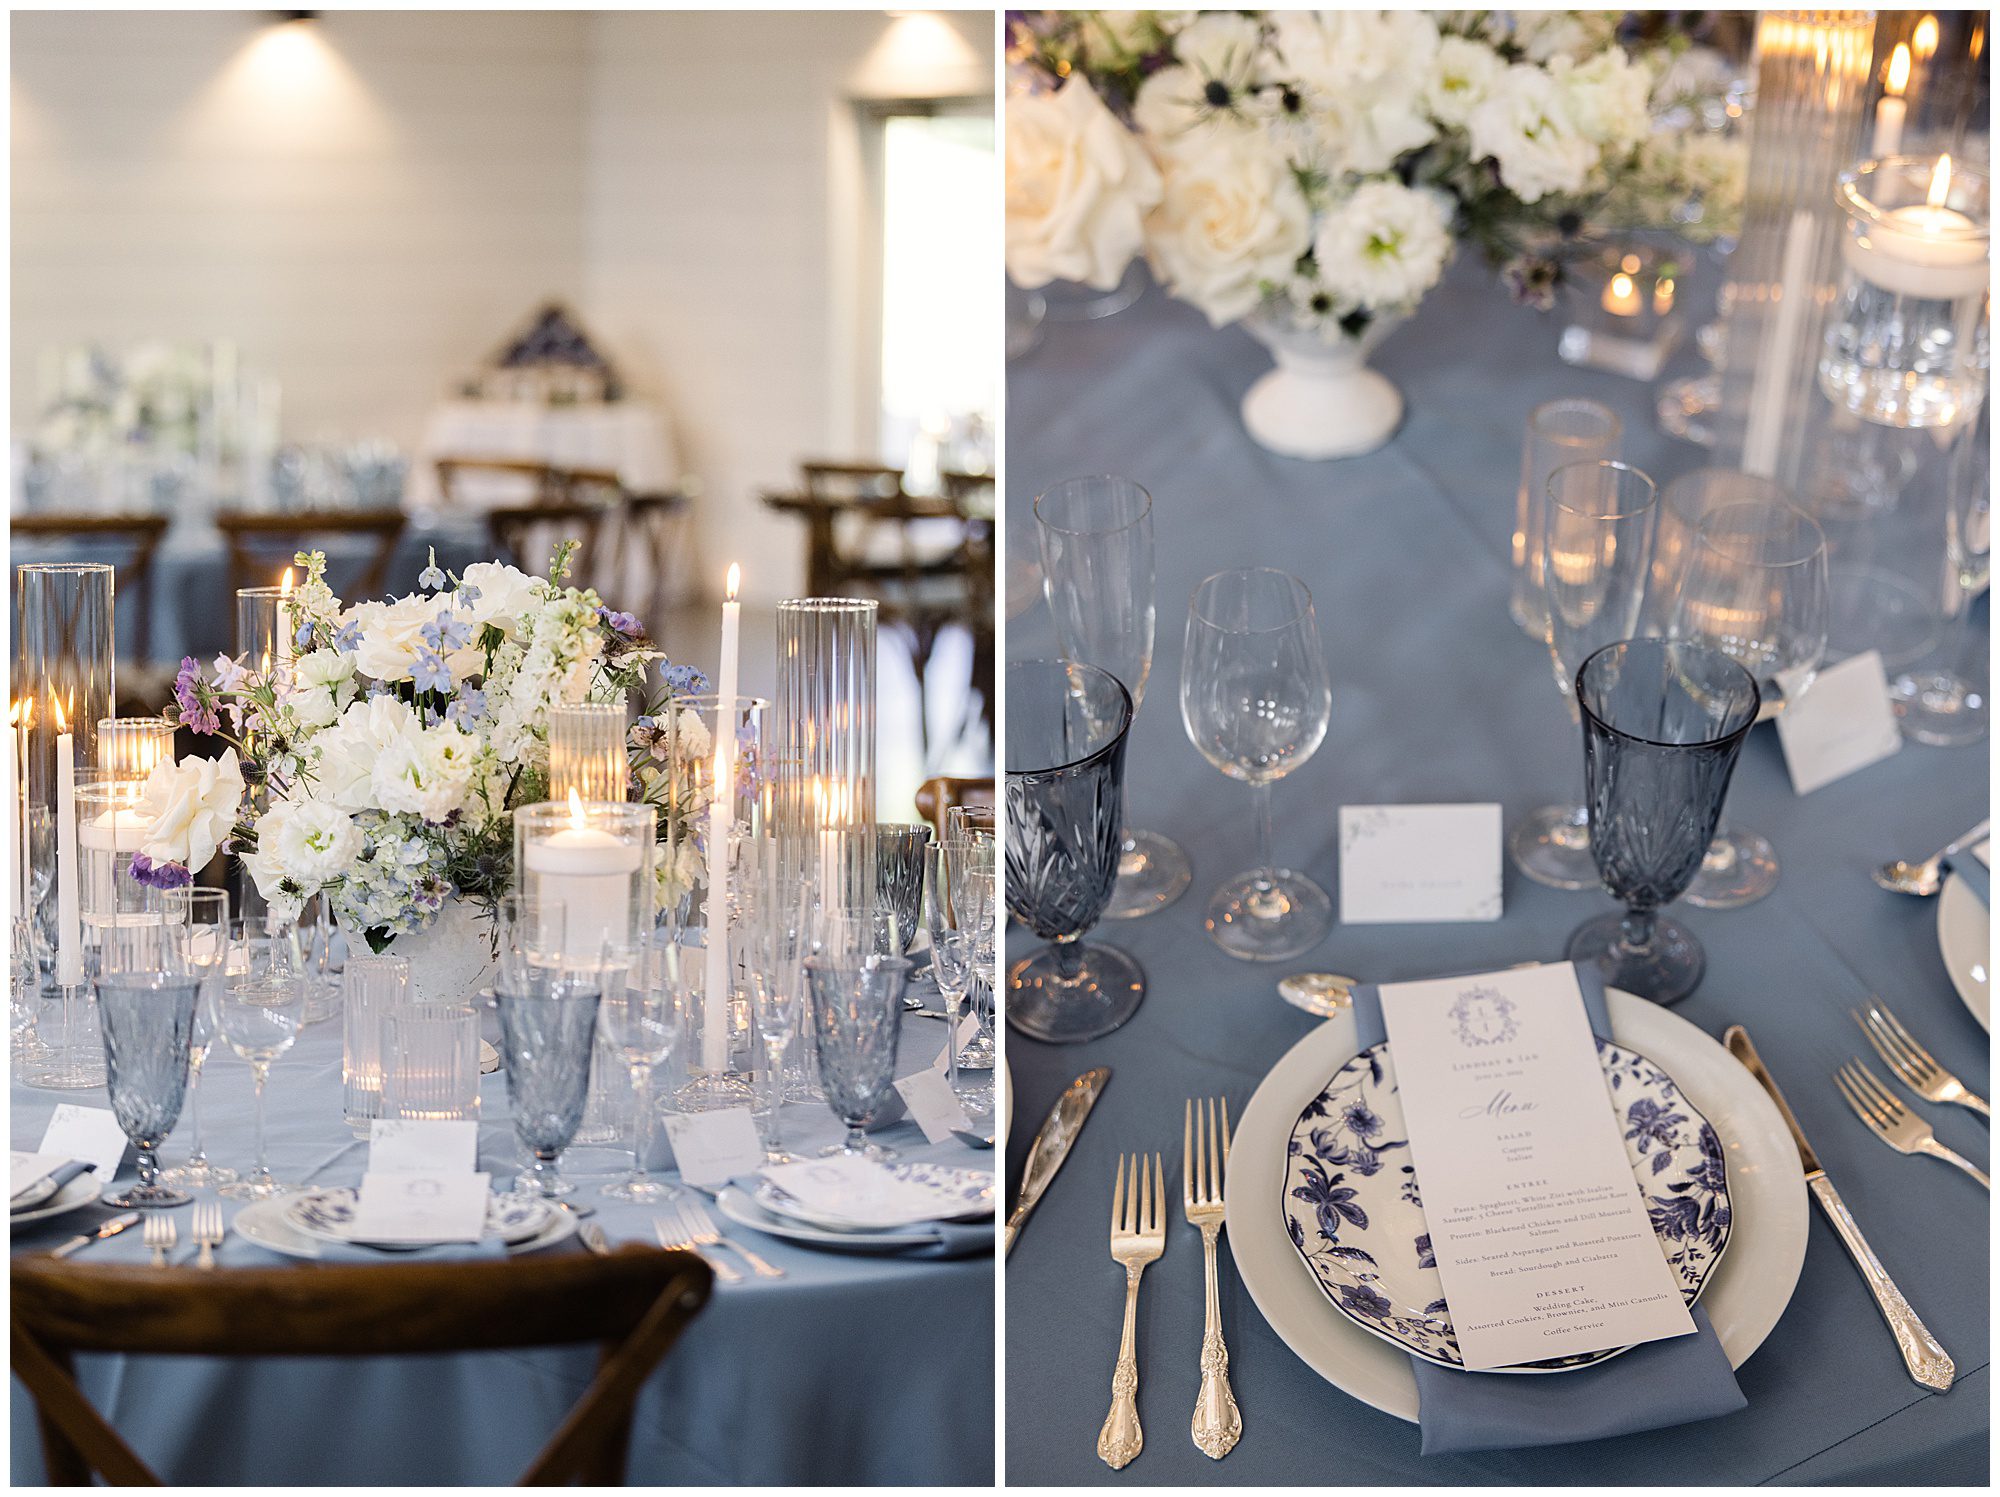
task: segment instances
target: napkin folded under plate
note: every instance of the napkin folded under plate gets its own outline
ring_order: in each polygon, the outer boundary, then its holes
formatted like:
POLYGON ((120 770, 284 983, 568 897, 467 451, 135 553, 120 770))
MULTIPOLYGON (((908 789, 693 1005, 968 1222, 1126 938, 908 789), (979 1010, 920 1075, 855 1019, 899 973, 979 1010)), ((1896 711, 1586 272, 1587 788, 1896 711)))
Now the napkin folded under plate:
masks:
POLYGON ((339 1244, 320 1239, 313 1239, 318 1251, 317 1261, 325 1263, 381 1265, 385 1264, 447 1260, 467 1261, 506 1258, 506 1245, 498 1237, 488 1237, 477 1243, 440 1243, 412 1249, 382 1249, 359 1244, 339 1244))
POLYGON ((95 1170, 96 1166, 93 1162, 71 1160, 57 1167, 19 1192, 13 1199, 22 1203, 12 1209, 31 1209, 52 1199, 67 1183, 81 1175, 95 1170), (43 1185, 52 1185, 51 1189, 42 1192, 43 1185))
POLYGON ((1969 849, 1941 864, 1943 869, 1955 874, 1977 895, 1981 904, 1990 909, 1990 868, 1969 849))
MULTIPOLYGON (((1454 1370, 1412 1357, 1420 1397, 1421 1453, 1430 1455, 1564 1444, 1690 1423, 1739 1410, 1748 1406, 1708 1318, 1697 1304, 1693 1312, 1697 1334, 1641 1345, 1596 1366, 1564 1373, 1514 1374, 1454 1370)), ((1378 988, 1358 985, 1352 995, 1360 1047, 1366 1049, 1386 1039, 1378 988)), ((1610 1027, 1601 974, 1579 965, 1575 970, 1593 1034, 1609 1039, 1610 1027)))
POLYGON ((901 1251, 894 1256, 923 1259, 957 1259, 991 1254, 994 1250, 996 1230, 994 1221, 990 1218, 977 1223, 934 1223, 930 1227, 937 1232, 938 1240, 935 1244, 918 1245, 901 1251))

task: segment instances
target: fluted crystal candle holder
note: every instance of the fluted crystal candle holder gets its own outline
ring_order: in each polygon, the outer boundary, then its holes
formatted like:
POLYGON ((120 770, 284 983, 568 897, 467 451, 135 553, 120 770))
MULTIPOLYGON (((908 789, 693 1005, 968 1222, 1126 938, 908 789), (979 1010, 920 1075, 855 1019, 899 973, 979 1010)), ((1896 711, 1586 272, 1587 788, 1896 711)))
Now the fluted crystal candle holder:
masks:
POLYGON ((628 720, 624 703, 585 703, 554 705, 548 710, 549 800, 564 803, 573 789, 584 801, 618 802, 628 799, 629 766, 626 743, 628 720))
POLYGON ((394 955, 351 952, 346 960, 343 976, 344 1006, 343 1059, 344 1111, 346 1121, 357 1135, 365 1135, 376 1118, 390 1115, 383 1108, 387 1049, 384 1042, 386 1019, 411 1005, 413 993, 408 959, 394 955))
POLYGON ((388 1118, 433 1121, 478 1120, 480 1113, 479 1082, 479 1023, 477 1009, 465 1004, 407 1006, 387 1014, 383 1021, 384 1066, 382 1116, 388 1118))
POLYGON ((826 908, 865 907, 873 902, 875 881, 876 695, 876 644, 878 605, 870 599, 809 598, 783 601, 777 611, 776 772, 772 807, 781 856, 789 873, 814 875, 826 908))
POLYGON ((1944 157, 1900 156, 1866 163, 1841 176, 1837 199, 1846 216, 1839 304, 1828 324, 1819 365, 1820 388, 1837 407, 1878 425, 1902 428, 1949 427, 1980 401, 1990 357, 1987 318, 1990 239, 1990 184, 1987 176, 1944 157))
POLYGON ((159 763, 173 763, 175 724, 161 716, 137 718, 105 718, 99 722, 95 752, 96 768, 108 779, 145 782, 159 763))
POLYGON ((558 966, 628 965, 649 935, 653 924, 655 811, 651 805, 583 800, 574 794, 564 802, 543 802, 515 810, 515 890, 542 913, 542 940, 555 948, 536 955, 558 966))

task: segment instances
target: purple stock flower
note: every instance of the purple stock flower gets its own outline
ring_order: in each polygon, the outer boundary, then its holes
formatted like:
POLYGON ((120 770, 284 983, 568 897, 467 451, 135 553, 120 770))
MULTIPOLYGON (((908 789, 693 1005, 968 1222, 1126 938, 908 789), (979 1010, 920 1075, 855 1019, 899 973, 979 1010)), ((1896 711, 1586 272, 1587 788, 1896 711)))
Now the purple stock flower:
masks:
POLYGON ((170 862, 155 862, 142 852, 134 854, 130 868, 131 876, 142 885, 162 890, 187 887, 193 882, 190 870, 181 864, 170 862))
POLYGON ((597 610, 601 619, 614 631, 623 636, 635 638, 643 634, 643 627, 638 619, 629 612, 615 611, 601 605, 597 610))
POLYGON ((220 721, 211 696, 201 680, 201 667, 193 657, 184 657, 174 683, 173 691, 180 715, 180 721, 198 734, 213 734, 219 731, 220 721))

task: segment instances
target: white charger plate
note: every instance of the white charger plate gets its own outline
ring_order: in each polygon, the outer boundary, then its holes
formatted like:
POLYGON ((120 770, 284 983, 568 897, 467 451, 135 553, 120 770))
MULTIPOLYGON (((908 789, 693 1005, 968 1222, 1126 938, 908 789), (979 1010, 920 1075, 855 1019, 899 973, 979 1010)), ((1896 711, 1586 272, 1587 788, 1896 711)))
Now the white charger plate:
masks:
MULTIPOLYGON (((1733 1368, 1740 1365, 1760 1346, 1788 1305, 1804 1261, 1808 1223, 1807 1199, 1799 1156, 1780 1114, 1754 1078, 1712 1038, 1670 1011, 1615 989, 1607 992, 1613 1039, 1647 1056, 1675 1079, 1684 1095, 1714 1125, 1725 1150, 1734 1218, 1730 1248, 1701 1299, 1733 1368)), ((1353 1014, 1347 1010, 1304 1036, 1272 1069, 1245 1107, 1231 1144, 1232 1165, 1226 1191, 1227 1239, 1240 1276, 1259 1310, 1294 1353, 1342 1391, 1381 1411, 1416 1423, 1419 1400, 1409 1355, 1352 1324, 1331 1307, 1292 1246, 1281 1215, 1287 1143, 1300 1112, 1333 1073, 1360 1049, 1353 1014)))
POLYGON ((1990 1032, 1990 967, 1988 911, 1965 880, 1954 874, 1948 875, 1938 897, 1937 926, 1940 951, 1956 992, 1982 1028, 1990 1032))
POLYGON ((939 1239, 934 1231, 918 1229, 862 1230, 831 1230, 769 1213, 740 1187, 726 1186, 715 1197, 717 1209, 736 1224, 775 1237, 810 1245, 860 1252, 893 1252, 911 1247, 935 1244, 939 1239))
POLYGON ((94 1172, 87 1172, 68 1181, 51 1197, 39 1206, 19 1212, 10 1213, 10 1223, 15 1226, 47 1219, 64 1214, 97 1201, 104 1187, 102 1182, 94 1172))
MULTIPOLYGON (((228 1225, 252 1243, 282 1255, 311 1260, 322 1258, 322 1244, 291 1227, 285 1219, 286 1197, 257 1201, 241 1209, 228 1225)), ((534 1252, 561 1242, 576 1232, 579 1219, 573 1211, 551 1210, 550 1218, 541 1231, 529 1239, 506 1246, 508 1257, 534 1252)), ((405 1255, 389 1249, 378 1252, 382 1262, 409 1261, 405 1255)))

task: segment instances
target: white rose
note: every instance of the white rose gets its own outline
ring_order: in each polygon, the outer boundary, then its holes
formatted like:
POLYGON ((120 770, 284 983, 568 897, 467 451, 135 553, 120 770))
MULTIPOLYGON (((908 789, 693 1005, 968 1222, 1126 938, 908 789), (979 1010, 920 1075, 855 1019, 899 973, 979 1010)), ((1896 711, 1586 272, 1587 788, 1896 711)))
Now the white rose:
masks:
POLYGON ((1006 114, 1006 264, 1015 283, 1030 290, 1056 279, 1079 281, 1104 290, 1115 288, 1144 242, 1143 216, 1161 197, 1160 176, 1136 138, 1105 107, 1085 78, 1073 77, 1057 91, 1009 99, 1006 114))
POLYGON ((454 726, 443 725, 397 741, 374 764, 371 787, 376 805, 387 811, 417 814, 430 823, 442 823, 463 807, 476 770, 477 741, 454 726))
POLYGON ((268 872, 291 879, 306 889, 321 887, 346 875, 365 848, 365 838, 349 813, 325 801, 281 802, 257 819, 258 853, 254 856, 265 863, 268 872))
POLYGON ((1187 135, 1206 127, 1248 124, 1244 111, 1251 101, 1250 88, 1256 81, 1263 52, 1262 28, 1257 21, 1238 12, 1206 13, 1177 37, 1173 51, 1178 63, 1151 75, 1140 88, 1133 107, 1134 122, 1160 146, 1173 150, 1187 135))
POLYGON ((1474 158, 1494 158, 1503 184, 1529 204, 1551 193, 1579 192, 1599 157, 1598 148, 1576 128, 1565 99, 1552 76, 1539 67, 1518 64, 1510 67, 1496 82, 1488 98, 1473 111, 1467 123, 1474 158))
POLYGON ((319 734, 311 745, 319 753, 313 788, 316 796, 348 811, 374 808, 372 783, 376 764, 399 745, 418 737, 422 730, 414 711, 401 701, 385 694, 352 704, 334 725, 319 734))
POLYGON ((1560 58, 1550 65, 1550 71, 1564 97, 1576 128, 1593 143, 1621 151, 1630 150, 1646 137, 1651 127, 1650 104, 1652 81, 1649 69, 1628 59, 1620 49, 1612 48, 1579 65, 1560 58))
POLYGON ((452 595, 454 610, 463 618, 469 618, 475 641, 480 628, 490 622, 511 639, 519 633, 522 621, 530 617, 542 604, 545 582, 512 566, 497 562, 479 562, 468 566, 460 575, 461 584, 477 590, 477 597, 469 602, 462 601, 459 594, 452 595))
POLYGON ((1439 280, 1452 246, 1447 209, 1435 196, 1385 180, 1365 183, 1327 213, 1315 239, 1314 250, 1321 280, 1340 299, 1371 310, 1411 306, 1439 280))
MULTIPOLYGON (((378 681, 399 681, 411 678, 419 652, 429 648, 422 637, 424 628, 435 623, 439 614, 450 607, 446 599, 414 595, 385 602, 365 602, 353 606, 340 616, 339 623, 353 622, 360 627, 360 640, 353 659, 360 672, 378 681)), ((478 671, 483 663, 483 654, 470 644, 444 654, 445 662, 455 681, 478 671)))
POLYGON ((1445 125, 1463 127, 1474 109, 1486 99, 1493 85, 1504 70, 1506 64, 1493 49, 1466 37, 1442 37, 1426 91, 1426 102, 1433 116, 1445 125))
POLYGON ((153 861, 176 863, 197 871, 208 863, 234 824, 246 787, 234 747, 215 760, 189 758, 176 763, 161 762, 150 774, 143 795, 142 808, 152 821, 141 850, 153 861))
POLYGON ((1264 136, 1215 136, 1205 148, 1168 162, 1165 198, 1148 220, 1148 249, 1156 270, 1173 294, 1198 306, 1218 328, 1245 316, 1258 305, 1265 283, 1283 282, 1311 240, 1310 209, 1284 159, 1264 136))

